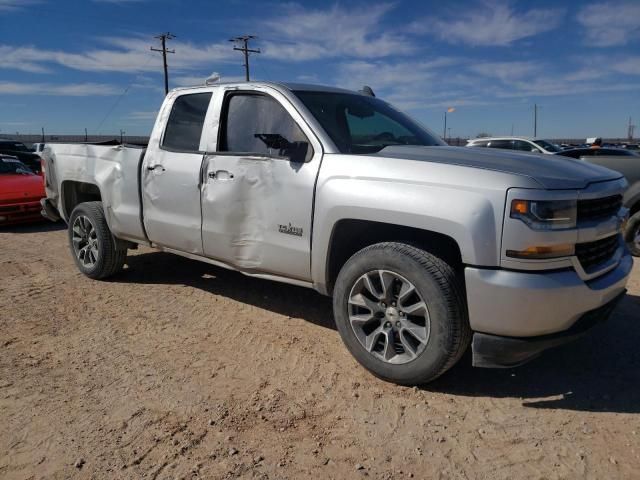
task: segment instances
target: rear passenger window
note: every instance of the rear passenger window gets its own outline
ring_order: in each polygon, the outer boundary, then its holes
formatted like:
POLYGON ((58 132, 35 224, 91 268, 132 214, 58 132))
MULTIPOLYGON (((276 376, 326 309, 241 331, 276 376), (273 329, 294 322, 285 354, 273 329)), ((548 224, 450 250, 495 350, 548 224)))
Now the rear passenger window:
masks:
POLYGON ((512 141, 508 140, 494 140, 496 141, 492 141, 487 145, 491 148, 506 149, 513 149, 512 141))
POLYGON ((313 156, 313 151, 307 138, 299 127, 283 106, 269 96, 252 94, 233 94, 227 99, 226 116, 221 138, 221 151, 282 156, 296 162, 308 161, 313 156))
POLYGON ((212 93, 207 93, 189 94, 180 96, 175 100, 168 120, 162 144, 163 147, 174 150, 190 152, 195 152, 199 151, 200 141, 202 133, 204 121, 212 93))

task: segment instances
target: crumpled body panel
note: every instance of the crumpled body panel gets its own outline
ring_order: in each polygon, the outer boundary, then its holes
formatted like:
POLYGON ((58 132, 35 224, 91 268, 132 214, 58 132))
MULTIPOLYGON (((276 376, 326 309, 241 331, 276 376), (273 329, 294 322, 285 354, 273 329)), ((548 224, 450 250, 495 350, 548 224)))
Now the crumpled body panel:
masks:
POLYGON ((65 192, 64 183, 69 182, 79 182, 94 185, 99 189, 110 230, 117 236, 139 239, 144 241, 145 237, 141 222, 138 183, 139 165, 145 149, 133 147, 92 145, 88 144, 52 144, 45 150, 46 162, 49 167, 47 173, 47 195, 57 206, 62 217, 67 221, 71 212, 65 209, 65 192))

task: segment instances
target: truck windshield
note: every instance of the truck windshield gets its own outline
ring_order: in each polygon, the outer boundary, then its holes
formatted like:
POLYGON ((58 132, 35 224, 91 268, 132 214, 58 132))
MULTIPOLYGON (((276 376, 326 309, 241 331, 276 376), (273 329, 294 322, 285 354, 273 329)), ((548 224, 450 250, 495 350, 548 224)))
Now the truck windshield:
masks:
POLYGON ((345 93, 310 91, 294 91, 296 95, 310 111, 329 135, 341 153, 364 154, 377 152, 388 146, 397 145, 439 146, 444 144, 439 138, 406 115, 400 112, 385 102, 376 98, 363 95, 345 93))

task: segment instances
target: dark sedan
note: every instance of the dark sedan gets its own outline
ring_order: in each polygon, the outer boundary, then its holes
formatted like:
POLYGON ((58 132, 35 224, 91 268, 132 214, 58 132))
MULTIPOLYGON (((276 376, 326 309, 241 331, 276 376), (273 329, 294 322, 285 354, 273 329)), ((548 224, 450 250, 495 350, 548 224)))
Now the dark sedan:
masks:
POLYGON ((556 155, 566 156, 577 159, 581 157, 594 156, 638 156, 637 154, 630 150, 611 148, 576 148, 561 151, 556 153, 556 155))
POLYGON ((0 154, 4 154, 13 156, 17 158, 34 172, 39 173, 41 169, 40 160, 40 156, 29 149, 24 143, 15 141, 4 140, 0 140, 0 154))

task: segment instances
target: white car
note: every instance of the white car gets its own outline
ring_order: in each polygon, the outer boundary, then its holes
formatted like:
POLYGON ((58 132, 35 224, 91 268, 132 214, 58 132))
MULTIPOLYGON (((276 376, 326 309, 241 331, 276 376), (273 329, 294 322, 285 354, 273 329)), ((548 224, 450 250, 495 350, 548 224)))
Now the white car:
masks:
POLYGON ((46 144, 44 143, 34 143, 33 142, 32 147, 33 152, 40 156, 42 156, 42 154, 45 148, 46 144))
POLYGON ((504 149, 547 154, 554 154, 562 150, 560 147, 547 140, 535 138, 521 137, 488 137, 486 138, 477 138, 468 141, 466 147, 484 147, 504 149))

